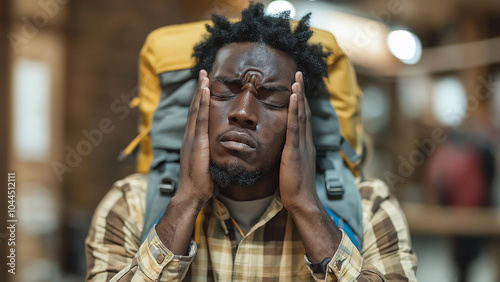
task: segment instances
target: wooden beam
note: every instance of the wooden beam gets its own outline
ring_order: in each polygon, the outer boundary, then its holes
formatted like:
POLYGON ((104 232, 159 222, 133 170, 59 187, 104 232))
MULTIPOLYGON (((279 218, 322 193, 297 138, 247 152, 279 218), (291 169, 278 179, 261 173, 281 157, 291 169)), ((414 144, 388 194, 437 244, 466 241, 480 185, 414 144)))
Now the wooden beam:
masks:
POLYGON ((418 204, 402 203, 401 205, 406 216, 410 229, 411 235, 425 235, 448 236, 475 236, 496 237, 500 236, 500 208, 461 207, 454 207, 434 206, 418 204))
POLYGON ((453 71, 470 68, 492 65, 500 62, 500 41, 500 37, 460 44, 456 44, 444 46, 425 49, 423 51, 421 60, 416 64, 411 66, 407 66, 400 71, 400 75, 404 76, 409 75, 413 75, 453 71))

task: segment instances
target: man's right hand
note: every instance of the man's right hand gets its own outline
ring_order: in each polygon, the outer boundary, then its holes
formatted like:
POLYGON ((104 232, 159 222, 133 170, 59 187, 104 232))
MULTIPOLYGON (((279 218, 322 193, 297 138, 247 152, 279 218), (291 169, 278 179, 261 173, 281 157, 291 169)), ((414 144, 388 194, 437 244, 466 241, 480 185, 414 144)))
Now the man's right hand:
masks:
POLYGON ((210 156, 208 130, 209 111, 210 99, 209 80, 206 70, 200 70, 197 90, 192 100, 188 115, 186 126, 180 153, 180 166, 179 183, 177 196, 187 197, 203 205, 213 196, 213 188, 212 179, 209 173, 209 164, 210 156))
POLYGON ((196 219, 198 214, 213 194, 213 188, 212 179, 209 173, 209 164, 210 156, 208 132, 208 128, 210 97, 209 82, 206 70, 201 70, 199 76, 197 89, 192 101, 188 115, 185 132, 182 143, 180 155, 180 168, 178 188, 175 196, 171 199, 167 209, 156 226, 156 231, 163 244, 175 255, 186 255, 196 219))

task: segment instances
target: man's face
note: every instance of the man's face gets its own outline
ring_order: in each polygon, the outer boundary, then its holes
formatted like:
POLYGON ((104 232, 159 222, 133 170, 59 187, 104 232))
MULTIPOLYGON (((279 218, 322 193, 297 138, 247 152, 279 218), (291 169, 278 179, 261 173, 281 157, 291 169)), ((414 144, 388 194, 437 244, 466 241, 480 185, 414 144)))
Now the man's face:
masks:
MULTIPOLYGON (((280 50, 274 49, 264 44, 254 43, 233 43, 225 46, 219 50, 211 71, 209 75, 211 96, 209 124, 209 135, 211 162, 220 167, 225 167, 242 174, 250 172, 255 174, 259 179, 273 172, 278 172, 281 155, 285 141, 288 106, 291 93, 291 87, 295 80, 296 65, 292 58, 280 50)), ((251 186, 256 184, 251 181, 236 184, 242 186, 251 186)))

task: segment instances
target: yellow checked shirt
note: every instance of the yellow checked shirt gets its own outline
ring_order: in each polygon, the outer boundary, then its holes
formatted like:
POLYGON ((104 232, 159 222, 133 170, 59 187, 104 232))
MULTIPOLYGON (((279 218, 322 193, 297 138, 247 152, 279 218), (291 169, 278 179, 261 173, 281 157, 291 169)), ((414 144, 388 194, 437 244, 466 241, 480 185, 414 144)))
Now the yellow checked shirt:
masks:
MULTIPOLYGON (((222 203, 219 211, 212 199, 203 210, 194 233, 198 243, 191 241, 187 256, 175 256, 164 246, 152 227, 145 242, 140 243, 145 207, 146 184, 147 176, 143 174, 133 174, 115 184, 101 202, 94 215, 86 242, 87 270, 87 281, 295 281, 323 281, 310 271, 305 251, 294 223, 277 194, 259 221, 237 246, 233 224, 226 208, 222 203)), ((362 198, 364 235, 361 252, 357 250, 348 237, 344 233, 339 248, 329 264, 324 281, 416 281, 416 256, 412 249, 406 221, 397 201, 390 193, 386 185, 378 180, 358 183, 362 198)))

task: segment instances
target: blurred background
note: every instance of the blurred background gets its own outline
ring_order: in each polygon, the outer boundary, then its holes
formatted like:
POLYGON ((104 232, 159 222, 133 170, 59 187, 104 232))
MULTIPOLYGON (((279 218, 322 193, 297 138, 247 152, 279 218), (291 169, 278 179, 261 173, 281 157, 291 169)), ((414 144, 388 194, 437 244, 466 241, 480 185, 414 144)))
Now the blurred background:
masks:
MULTIPOLYGON (((500 186, 499 182, 500 78, 500 2, 488 0, 331 0, 327 1, 263 1, 269 11, 289 9, 296 18, 313 11, 312 25, 332 32, 354 64, 362 92, 363 120, 367 153, 364 166, 366 176, 384 179, 397 196, 407 217, 419 262, 418 281, 500 281, 500 186)), ((137 135, 138 109, 129 109, 127 105, 137 93, 137 70, 138 54, 147 34, 158 27, 206 19, 213 13, 236 17, 249 1, 199 0, 170 1, 166 0, 136 1, 0 0, 0 120, 2 132, 0 140, 0 171, 6 180, 8 172, 16 172, 16 275, 8 274, 6 265, 8 230, 2 226, 8 221, 7 184, 0 194, 0 246, 1 250, 0 281, 83 281, 85 274, 84 242, 94 209, 114 182, 135 171, 133 160, 116 161, 120 151, 137 135), (98 129, 102 134, 100 140, 91 138, 98 129)))

